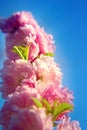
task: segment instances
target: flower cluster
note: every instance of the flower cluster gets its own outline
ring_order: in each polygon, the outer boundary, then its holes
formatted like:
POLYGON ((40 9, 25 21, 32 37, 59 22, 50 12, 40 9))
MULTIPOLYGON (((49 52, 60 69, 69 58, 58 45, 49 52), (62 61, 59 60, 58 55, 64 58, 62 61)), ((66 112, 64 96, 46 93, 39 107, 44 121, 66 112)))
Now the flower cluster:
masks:
POLYGON ((19 12, 15 13, 10 17, 6 19, 0 19, 0 28, 2 32, 6 33, 6 52, 7 58, 0 72, 0 73, 2 80, 0 90, 2 94, 2 98, 5 99, 4 105, 2 107, 0 111, 0 124, 2 125, 2 129, 5 130, 53 130, 53 127, 56 127, 57 130, 81 130, 81 129, 78 122, 76 121, 70 121, 69 115, 67 114, 70 113, 73 109, 73 94, 67 87, 63 87, 62 80, 62 73, 60 67, 55 61, 53 55, 54 57, 54 52, 55 48, 53 39, 52 35, 46 33, 43 28, 40 27, 34 19, 31 13, 26 12, 22 11, 24 12, 19 12))

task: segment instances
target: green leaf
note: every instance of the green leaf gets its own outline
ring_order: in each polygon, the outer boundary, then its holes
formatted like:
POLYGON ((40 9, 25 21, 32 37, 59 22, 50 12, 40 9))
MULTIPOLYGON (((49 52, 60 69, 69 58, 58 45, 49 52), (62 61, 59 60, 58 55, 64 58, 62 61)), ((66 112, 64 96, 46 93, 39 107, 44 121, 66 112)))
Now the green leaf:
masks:
POLYGON ((37 107, 40 108, 42 108, 43 107, 41 102, 36 98, 32 98, 32 99, 37 107))
POLYGON ((67 111, 69 111, 73 110, 73 105, 72 105, 68 103, 60 103, 56 108, 55 106, 52 114, 53 117, 53 121, 56 120, 57 117, 67 111))
POLYGON ((23 47, 25 46, 13 46, 13 50, 11 50, 20 56, 20 58, 21 58, 25 60, 28 60, 29 47, 30 46, 23 47))
POLYGON ((52 107, 53 107, 54 110, 57 106, 58 108, 59 101, 57 100, 55 100, 52 107))
POLYGON ((46 99, 42 99, 43 106, 46 108, 48 114, 49 113, 51 112, 51 108, 50 104, 46 99))
POLYGON ((47 53, 45 53, 44 56, 48 56, 53 57, 55 55, 53 53, 49 52, 47 53))

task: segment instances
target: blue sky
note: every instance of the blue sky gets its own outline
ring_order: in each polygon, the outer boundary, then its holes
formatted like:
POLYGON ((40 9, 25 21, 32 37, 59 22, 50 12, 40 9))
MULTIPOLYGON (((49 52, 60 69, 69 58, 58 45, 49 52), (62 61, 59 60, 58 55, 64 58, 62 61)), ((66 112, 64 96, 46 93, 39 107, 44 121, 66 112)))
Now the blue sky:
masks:
MULTIPOLYGON (((56 49, 55 55, 55 59, 57 63, 59 63, 63 73, 64 73, 63 78, 63 82, 64 86, 68 86, 74 93, 75 98, 74 102, 75 104, 75 108, 71 115, 72 119, 79 120, 80 124, 81 124, 82 130, 87 130, 87 117, 86 119, 87 113, 86 114, 87 106, 87 81, 87 31, 87 4, 86 0, 72 0, 74 1, 66 0, 43 0, 45 1, 37 0, 13 0, 15 1, 10 0, 6 1, 4 0, 0 0, 0 16, 7 17, 11 15, 12 13, 23 10, 32 12, 32 13, 34 17, 38 22, 41 27, 43 26, 44 27, 46 32, 51 33, 54 37, 56 49)), ((0 31, 0 68, 2 67, 4 59, 5 51, 4 36, 0 31)), ((0 103, 2 106, 2 101, 1 99, 0 103)))

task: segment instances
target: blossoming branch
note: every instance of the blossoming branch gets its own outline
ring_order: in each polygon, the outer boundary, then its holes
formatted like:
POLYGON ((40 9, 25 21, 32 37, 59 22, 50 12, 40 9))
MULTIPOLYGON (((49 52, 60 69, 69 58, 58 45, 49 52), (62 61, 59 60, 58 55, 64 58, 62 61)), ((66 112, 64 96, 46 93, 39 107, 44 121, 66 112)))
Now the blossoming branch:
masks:
POLYGON ((19 12, 15 13, 10 17, 6 19, 0 19, 0 28, 2 32, 6 34, 6 40, 5 38, 6 44, 6 52, 7 58, 4 63, 0 73, 2 80, 0 90, 2 94, 2 98, 6 100, 5 101, 0 111, 0 125, 2 125, 2 130, 53 130, 54 126, 57 130, 81 130, 78 121, 71 121, 69 114, 73 109, 74 105, 73 104, 73 93, 67 88, 63 86, 62 81, 62 73, 59 65, 55 62, 54 55, 55 48, 54 41, 52 35, 46 33, 43 28, 42 29, 34 19, 31 13, 22 11, 24 12, 19 12))

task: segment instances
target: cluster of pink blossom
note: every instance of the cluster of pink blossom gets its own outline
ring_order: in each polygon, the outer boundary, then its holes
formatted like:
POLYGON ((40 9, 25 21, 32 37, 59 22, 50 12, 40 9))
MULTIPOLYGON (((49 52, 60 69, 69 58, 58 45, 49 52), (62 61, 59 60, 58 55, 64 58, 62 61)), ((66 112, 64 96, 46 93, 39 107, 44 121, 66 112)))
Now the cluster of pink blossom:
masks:
POLYGON ((22 11, 24 12, 19 12, 15 13, 10 17, 6 19, 0 19, 0 28, 2 32, 6 33, 6 49, 7 59, 4 63, 3 67, 0 72, 0 75, 2 79, 1 84, 0 90, 5 101, 0 111, 0 125, 2 125, 2 129, 5 130, 52 130, 54 126, 58 130, 81 130, 81 129, 78 122, 76 121, 70 121, 70 119, 68 113, 70 113, 73 109, 73 95, 71 91, 66 87, 63 87, 62 80, 62 73, 60 67, 55 61, 53 55, 55 48, 53 39, 51 35, 46 33, 43 28, 41 28, 33 18, 31 13, 26 12, 22 11))

